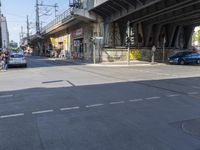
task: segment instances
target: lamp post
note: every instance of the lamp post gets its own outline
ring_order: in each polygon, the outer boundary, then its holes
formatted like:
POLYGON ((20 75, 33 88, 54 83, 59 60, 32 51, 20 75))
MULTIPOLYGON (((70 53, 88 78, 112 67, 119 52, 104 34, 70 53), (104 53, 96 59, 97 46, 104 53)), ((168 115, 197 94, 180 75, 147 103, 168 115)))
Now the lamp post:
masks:
POLYGON ((165 48, 166 38, 164 36, 163 41, 163 59, 162 61, 164 64, 165 60, 165 48))
POLYGON ((154 64, 155 60, 155 55, 156 47, 157 46, 153 45, 152 50, 152 56, 151 63, 154 64))
POLYGON ((128 47, 127 52, 127 64, 130 65, 130 21, 128 21, 127 24, 127 33, 128 31, 127 44, 128 47))

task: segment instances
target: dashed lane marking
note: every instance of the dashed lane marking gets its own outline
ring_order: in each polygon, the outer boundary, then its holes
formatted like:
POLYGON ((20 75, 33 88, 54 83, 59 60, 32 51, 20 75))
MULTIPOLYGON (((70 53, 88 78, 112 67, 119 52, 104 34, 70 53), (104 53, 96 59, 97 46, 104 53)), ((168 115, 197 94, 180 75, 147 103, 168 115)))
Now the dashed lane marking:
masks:
POLYGON ((148 100, 160 99, 162 97, 156 96, 154 97, 150 97, 144 99, 148 100))
POLYGON ((81 107, 75 106, 77 107, 71 107, 61 108, 60 111, 66 111, 79 109, 81 107))
POLYGON ((105 105, 103 104, 95 104, 91 105, 86 105, 86 108, 99 107, 105 105))
POLYGON ((16 114, 4 115, 0 116, 1 119, 7 118, 16 117, 24 116, 24 113, 18 113, 20 114, 16 114))
POLYGON ((172 95, 167 95, 167 97, 177 97, 181 95, 179 94, 170 94, 172 95))
POLYGON ((31 113, 34 115, 35 114, 41 114, 53 112, 55 110, 45 110, 41 111, 37 111, 31 113))
POLYGON ((114 102, 110 102, 110 105, 122 104, 126 102, 124 101, 118 101, 114 102))
POLYGON ((6 98, 13 97, 13 95, 0 95, 0 98, 6 98))
POLYGON ((191 95, 196 95, 200 93, 198 92, 189 92, 186 94, 191 95))
POLYGON ((132 99, 134 100, 129 100, 129 102, 136 102, 143 101, 143 99, 132 99))
POLYGON ((193 88, 198 89, 200 89, 200 86, 193 86, 193 88))

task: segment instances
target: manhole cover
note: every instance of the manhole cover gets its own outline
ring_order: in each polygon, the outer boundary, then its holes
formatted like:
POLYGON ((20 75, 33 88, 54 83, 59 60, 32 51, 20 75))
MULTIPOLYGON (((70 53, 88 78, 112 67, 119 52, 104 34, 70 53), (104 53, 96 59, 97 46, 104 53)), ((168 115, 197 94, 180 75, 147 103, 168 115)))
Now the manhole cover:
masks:
POLYGON ((181 126, 183 131, 187 133, 195 136, 199 136, 200 138, 200 119, 193 119, 195 120, 190 120, 182 122, 181 126))

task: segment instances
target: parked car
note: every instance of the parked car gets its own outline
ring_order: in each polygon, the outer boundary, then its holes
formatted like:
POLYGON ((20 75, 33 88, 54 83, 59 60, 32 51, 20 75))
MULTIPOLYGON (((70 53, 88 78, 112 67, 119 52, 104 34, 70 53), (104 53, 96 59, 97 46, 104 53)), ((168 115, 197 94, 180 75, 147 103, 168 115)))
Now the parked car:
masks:
POLYGON ((168 58, 169 63, 174 64, 182 64, 180 65, 192 63, 200 64, 200 52, 185 51, 183 52, 179 52, 174 55, 172 55, 172 56, 168 58))
POLYGON ((9 67, 14 66, 18 66, 27 67, 27 62, 23 54, 21 53, 11 53, 9 57, 9 61, 8 65, 9 67))

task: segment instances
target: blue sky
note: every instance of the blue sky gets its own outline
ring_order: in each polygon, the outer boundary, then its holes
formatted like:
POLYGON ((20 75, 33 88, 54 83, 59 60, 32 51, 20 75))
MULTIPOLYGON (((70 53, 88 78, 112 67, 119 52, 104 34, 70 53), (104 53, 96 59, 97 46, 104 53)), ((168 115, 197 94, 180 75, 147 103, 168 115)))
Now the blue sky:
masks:
MULTIPOLYGON (((35 6, 36 0, 1 0, 2 4, 2 12, 7 19, 8 27, 10 37, 10 40, 15 40, 13 41, 19 42, 19 34, 21 31, 21 26, 23 26, 24 32, 28 31, 26 29, 26 16, 29 15, 30 21, 34 24, 31 24, 32 31, 30 32, 34 33, 35 25, 35 6)), ((69 4, 68 0, 43 0, 43 3, 46 4, 54 5, 56 2, 58 5, 58 14, 62 13, 63 11, 67 9, 69 4)), ((43 26, 49 22, 54 18, 54 9, 51 9, 52 16, 42 16, 40 19, 40 21, 42 21, 43 26)), ((41 0, 38 1, 41 2, 41 0)), ((41 10, 42 12, 42 7, 41 10)))

